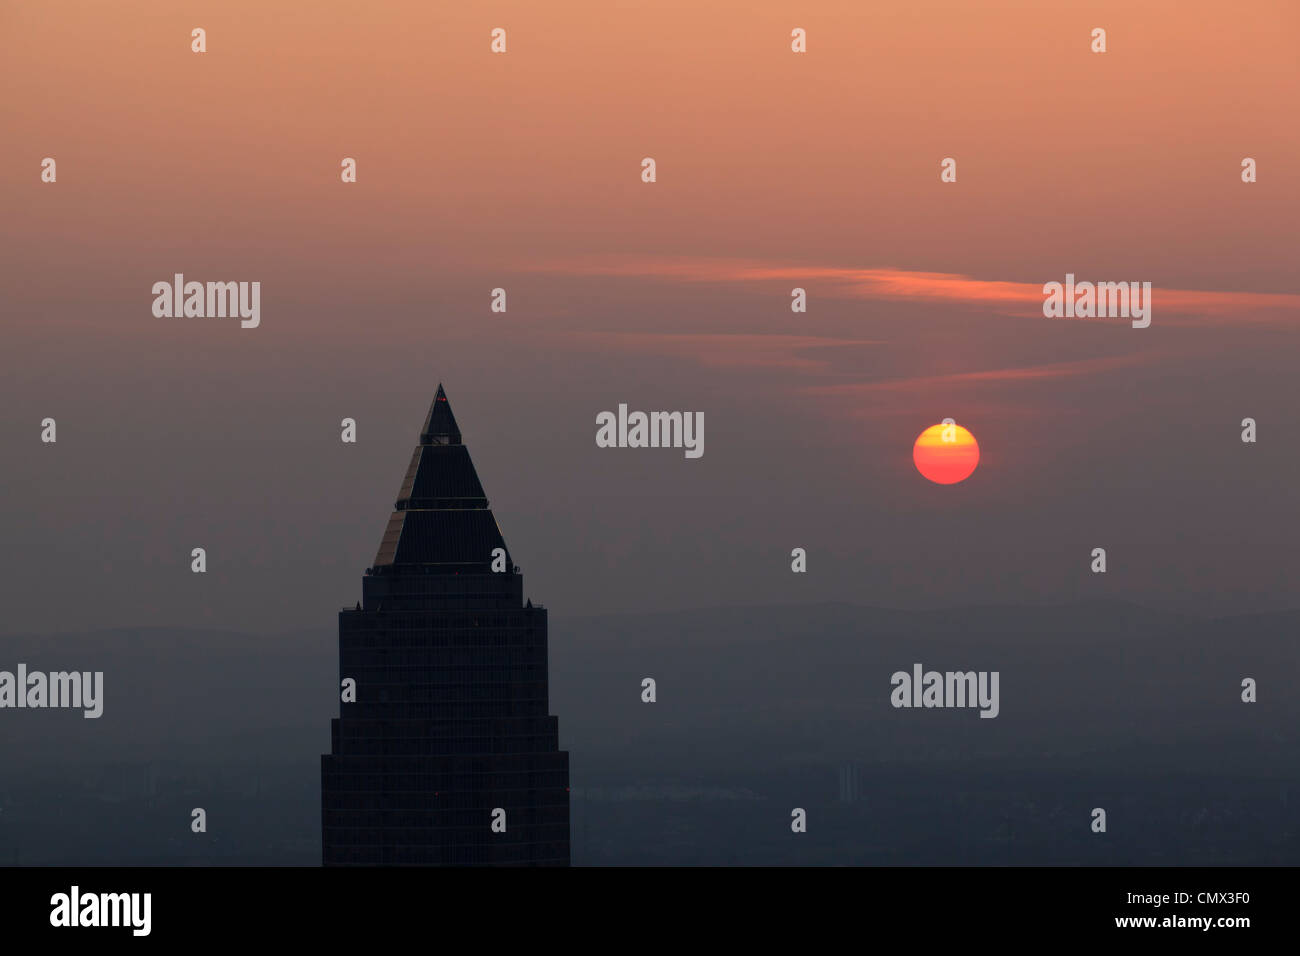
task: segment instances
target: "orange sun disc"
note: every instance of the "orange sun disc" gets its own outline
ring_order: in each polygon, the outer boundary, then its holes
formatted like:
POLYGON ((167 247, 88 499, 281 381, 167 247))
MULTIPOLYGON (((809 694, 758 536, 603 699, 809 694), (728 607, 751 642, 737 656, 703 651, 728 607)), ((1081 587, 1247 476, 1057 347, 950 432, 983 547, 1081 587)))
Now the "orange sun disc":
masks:
POLYGON ((966 428, 953 424, 937 424, 926 429, 916 440, 913 450, 913 460, 918 471, 926 478, 938 484, 954 484, 962 481, 971 475, 980 460, 979 447, 973 435, 966 428))

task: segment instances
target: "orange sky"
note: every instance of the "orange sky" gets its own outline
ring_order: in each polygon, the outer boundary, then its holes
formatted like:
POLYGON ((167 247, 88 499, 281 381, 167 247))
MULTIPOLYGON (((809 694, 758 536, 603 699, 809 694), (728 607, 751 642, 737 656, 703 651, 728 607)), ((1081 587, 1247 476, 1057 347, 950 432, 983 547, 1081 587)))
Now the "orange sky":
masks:
POLYGON ((542 255, 738 258, 833 269, 893 269, 1034 284, 1065 274, 1135 274, 1161 287, 1292 293, 1300 131, 1278 104, 1300 101, 1294 47, 1300 5, 1266 1, 1236 13, 1217 2, 1111 3, 827 2, 811 12, 789 3, 497 3, 468 5, 234 2, 169 5, 128 3, 8 4, 0 13, 4 130, 0 151, 13 265, 23 294, 75 262, 97 280, 182 267, 276 272, 322 301, 367 300, 377 284, 412 295, 436 277, 443 283, 526 270, 542 255), (58 189, 41 188, 37 164, 47 154, 60 161, 58 189), (359 159, 359 183, 342 189, 337 164, 344 155, 359 159), (1259 161, 1260 182, 1239 183, 1239 160, 1248 154, 1259 161), (638 162, 648 154, 659 162, 659 182, 642 185, 638 162), (509 53, 489 54, 491 27, 508 29, 509 53), (958 159, 958 183, 939 184, 938 161, 958 159), (1106 26, 1110 52, 1091 54, 1088 32, 1106 26), (790 28, 808 30, 809 53, 789 53, 790 28), (190 53, 189 30, 208 29, 208 53, 190 53))
POLYGON ((789 565, 744 564, 796 535, 833 554, 814 598, 926 602, 941 577, 952 601, 1033 593, 1076 596, 1071 534, 1131 535, 1145 556, 1112 586, 1178 604, 1186 591, 1242 608, 1257 591, 1283 601, 1300 570, 1277 514, 1289 506, 1300 438, 1291 424, 1300 341, 1296 260, 1300 171, 1300 3, 1273 0, 1235 6, 1216 0, 969 0, 420 2, 86 0, 0 5, 0 186, 2 193, 0 444, 19 448, 47 413, 67 427, 66 459, 28 449, 12 463, 11 483, 27 491, 0 508, 0 533, 24 559, 13 587, 50 607, 64 596, 43 568, 77 553, 75 575, 126 624, 207 606, 210 622, 334 605, 372 553, 412 436, 437 381, 446 381, 511 543, 556 604, 634 608, 650 575, 680 604, 771 592, 789 565), (708 410, 710 451, 689 476, 594 450, 591 416, 620 402, 708 410), (262 325, 155 318, 151 285, 179 271, 192 279, 261 281, 262 325), (1044 319, 1041 287, 1070 273, 1083 280, 1152 282, 1153 325, 1044 319), (979 437, 980 468, 958 487, 922 487, 909 456, 917 433, 950 415, 979 437), (240 574, 224 593, 158 589, 155 575, 200 521, 240 574), (1167 564, 1192 515, 1211 545, 1177 548, 1205 562, 1199 578, 1167 564), (345 413, 365 422, 366 455, 339 460, 335 425, 345 413), (1257 414, 1265 440, 1242 455, 1237 423, 1257 414), (102 469, 100 498, 85 496, 78 478, 92 459, 102 469), (509 289, 509 315, 488 312, 493 287, 509 289), (289 602, 269 570, 300 574, 289 602), (37 495, 68 504, 53 518, 31 507, 37 495), (793 285, 808 288, 809 312, 790 312, 793 285), (359 182, 339 182, 342 157, 357 158, 359 182), (490 53, 489 31, 508 30, 508 54, 490 53), (789 52, 794 26, 808 30, 808 54, 789 52), (1108 30, 1108 53, 1089 52, 1091 29, 1108 30), (57 158, 58 183, 39 182, 44 156, 57 158), (957 159, 958 182, 940 183, 939 161, 957 159), (1007 560, 989 563, 979 548, 1005 541, 1007 560), (1258 160, 1258 183, 1239 181, 1244 156, 1258 160), (194 26, 207 29, 208 53, 189 51, 194 26), (656 184, 639 180, 644 156, 658 161, 656 184), (579 583, 562 572, 573 565, 602 569, 579 583), (800 450, 773 462, 773 435, 800 450), (969 533, 953 548, 951 523, 959 513, 969 533))

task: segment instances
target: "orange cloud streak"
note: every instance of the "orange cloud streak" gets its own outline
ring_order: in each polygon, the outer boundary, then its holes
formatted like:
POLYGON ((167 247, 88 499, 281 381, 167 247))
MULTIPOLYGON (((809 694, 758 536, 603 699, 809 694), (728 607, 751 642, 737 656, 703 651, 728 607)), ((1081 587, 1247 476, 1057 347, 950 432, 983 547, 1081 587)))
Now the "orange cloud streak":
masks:
POLYGON ((569 340, 600 348, 630 349, 691 360, 706 367, 738 367, 781 368, 816 373, 826 369, 830 363, 805 354, 820 349, 830 349, 845 346, 872 346, 885 344, 877 340, 868 340, 776 334, 655 333, 579 332, 569 334, 569 340))
MULTIPOLYGON (((669 281, 721 283, 776 281, 821 282, 820 294, 834 297, 875 300, 911 300, 1010 309, 1010 314, 1041 317, 1045 297, 1041 283, 980 279, 953 273, 911 271, 888 267, 863 269, 817 266, 778 265, 746 260, 722 259, 692 260, 643 258, 603 259, 542 261, 530 267, 536 271, 576 275, 658 278, 669 281)), ((1172 289, 1155 286, 1152 291, 1156 320, 1167 315, 1238 321, 1300 321, 1300 294, 1172 289)), ((1130 281, 1134 277, 1077 275, 1078 280, 1101 281, 1130 281)), ((1060 275, 1044 277, 1044 281, 1064 281, 1065 269, 1060 275)))
POLYGON ((965 384, 1006 383, 1086 375, 1144 364, 1148 360, 1141 354, 1123 355, 1021 367, 981 370, 944 375, 893 379, 871 382, 849 383, 821 386, 809 386, 805 391, 822 393, 847 395, 878 391, 915 390, 925 391, 940 386, 944 387, 965 384))

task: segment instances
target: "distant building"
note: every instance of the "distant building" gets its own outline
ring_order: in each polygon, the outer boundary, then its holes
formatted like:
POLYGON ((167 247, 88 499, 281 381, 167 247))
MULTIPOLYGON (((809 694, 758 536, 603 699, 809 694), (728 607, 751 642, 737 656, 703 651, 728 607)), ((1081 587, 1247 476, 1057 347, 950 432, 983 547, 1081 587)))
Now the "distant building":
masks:
POLYGON ((374 562, 363 578, 361 606, 339 612, 339 678, 356 681, 356 701, 340 703, 341 717, 331 722, 332 752, 322 757, 323 864, 331 865, 570 865, 568 753, 558 749, 558 720, 548 714, 547 611, 523 600, 522 575, 510 558, 441 385, 427 417, 374 562))
POLYGON ((860 797, 860 767, 852 762, 841 765, 838 769, 839 773, 838 786, 838 798, 841 803, 856 803, 860 797))

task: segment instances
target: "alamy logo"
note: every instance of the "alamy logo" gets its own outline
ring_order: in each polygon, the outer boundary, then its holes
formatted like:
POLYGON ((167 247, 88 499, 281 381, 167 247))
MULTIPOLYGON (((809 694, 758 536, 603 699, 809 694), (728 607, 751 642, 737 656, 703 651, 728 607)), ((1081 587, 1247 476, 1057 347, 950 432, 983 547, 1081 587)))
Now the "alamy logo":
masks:
POLYGON ((629 448, 660 447, 683 448, 686 458, 700 458, 703 454, 703 412, 628 412, 627 404, 619 404, 617 414, 605 410, 596 415, 597 433, 595 439, 598 448, 629 448))
POLYGON ((1075 282, 1074 275, 1067 273, 1065 283, 1049 282, 1042 287, 1045 297, 1043 315, 1049 318, 1118 318, 1132 318, 1132 328, 1145 328, 1150 325, 1152 305, 1151 298, 1152 283, 1148 282, 1075 282))
POLYGON ((83 708, 83 718, 92 719, 99 718, 103 711, 103 672, 50 672, 28 671, 26 663, 18 663, 16 672, 0 671, 0 708, 83 708))
POLYGON ((980 707, 980 718, 997 718, 999 711, 999 671, 940 672, 934 671, 923 672, 922 664, 914 663, 912 674, 902 671, 895 672, 890 678, 894 689, 891 693, 891 703, 894 708, 926 707, 944 707, 949 708, 980 707))
POLYGON ((56 927, 131 927, 135 936, 148 936, 151 930, 151 893, 93 893, 81 894, 78 885, 72 885, 69 893, 56 893, 51 898, 50 925, 56 927))
POLYGON ((173 282, 161 281, 154 283, 151 291, 156 297, 153 304, 153 316, 158 317, 240 317, 242 328, 257 328, 260 323, 260 281, 201 282, 195 281, 185 282, 183 274, 174 274, 173 282))

